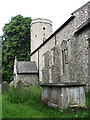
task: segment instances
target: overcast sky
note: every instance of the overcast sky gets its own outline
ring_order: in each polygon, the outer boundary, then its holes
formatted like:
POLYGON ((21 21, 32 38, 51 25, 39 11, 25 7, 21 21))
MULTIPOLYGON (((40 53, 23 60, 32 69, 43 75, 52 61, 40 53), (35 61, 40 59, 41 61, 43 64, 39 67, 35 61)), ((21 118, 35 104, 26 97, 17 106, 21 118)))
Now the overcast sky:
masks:
POLYGON ((11 18, 12 17, 17 15, 20 14, 24 17, 31 17, 32 19, 37 18, 43 18, 50 19, 53 23, 53 32, 65 22, 70 16, 72 12, 73 12, 80 7, 86 3, 90 1, 88 0, 0 0, 0 35, 2 35, 3 34, 2 29, 4 26, 4 24, 8 23, 11 18))

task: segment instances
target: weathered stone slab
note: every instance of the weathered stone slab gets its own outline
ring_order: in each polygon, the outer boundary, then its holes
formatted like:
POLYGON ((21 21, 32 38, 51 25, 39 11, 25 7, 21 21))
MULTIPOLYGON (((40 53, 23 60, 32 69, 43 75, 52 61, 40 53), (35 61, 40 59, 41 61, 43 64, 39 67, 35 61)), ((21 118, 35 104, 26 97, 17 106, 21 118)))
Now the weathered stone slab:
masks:
POLYGON ((51 100, 53 104, 59 104, 59 97, 60 89, 56 87, 53 88, 52 86, 51 93, 51 100))
POLYGON ((3 81, 1 85, 2 93, 3 94, 7 94, 9 91, 9 85, 7 81, 3 81))

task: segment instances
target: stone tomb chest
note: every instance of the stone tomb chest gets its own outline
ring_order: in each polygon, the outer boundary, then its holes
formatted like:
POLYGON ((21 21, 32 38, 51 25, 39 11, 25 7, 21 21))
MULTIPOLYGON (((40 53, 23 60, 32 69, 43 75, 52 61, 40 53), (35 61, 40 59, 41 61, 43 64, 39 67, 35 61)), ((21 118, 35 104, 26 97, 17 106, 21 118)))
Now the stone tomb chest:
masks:
POLYGON ((84 89, 85 84, 84 83, 80 84, 82 83, 67 83, 61 84, 47 83, 48 84, 43 83, 41 84, 42 90, 42 100, 47 101, 49 106, 56 107, 60 107, 58 108, 63 109, 69 107, 83 107, 87 106, 85 104, 85 87, 84 89))

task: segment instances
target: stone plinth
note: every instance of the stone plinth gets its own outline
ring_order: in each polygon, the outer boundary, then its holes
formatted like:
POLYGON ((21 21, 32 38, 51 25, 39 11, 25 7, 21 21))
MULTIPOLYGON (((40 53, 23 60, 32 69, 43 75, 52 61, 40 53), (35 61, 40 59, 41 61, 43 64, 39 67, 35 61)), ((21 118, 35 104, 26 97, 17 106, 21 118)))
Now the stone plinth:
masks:
POLYGON ((46 100, 47 101, 49 106, 61 108, 59 109, 63 109, 69 107, 84 107, 86 106, 85 101, 85 85, 87 84, 83 83, 70 83, 58 84, 50 83, 44 84, 45 83, 39 85, 42 87, 42 100, 46 100))

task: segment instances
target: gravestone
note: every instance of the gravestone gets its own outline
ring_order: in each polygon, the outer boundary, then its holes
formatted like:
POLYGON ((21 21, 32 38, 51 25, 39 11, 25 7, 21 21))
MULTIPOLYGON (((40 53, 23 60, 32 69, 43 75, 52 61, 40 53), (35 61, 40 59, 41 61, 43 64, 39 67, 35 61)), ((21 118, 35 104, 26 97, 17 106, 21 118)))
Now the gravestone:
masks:
POLYGON ((9 91, 9 85, 7 81, 3 81, 1 85, 2 93, 3 94, 7 94, 9 91))
POLYGON ((11 81, 10 83, 10 87, 13 87, 14 85, 14 81, 11 81))
POLYGON ((16 87, 17 89, 22 90, 23 90, 25 86, 23 82, 22 81, 18 81, 16 87))

